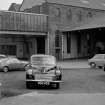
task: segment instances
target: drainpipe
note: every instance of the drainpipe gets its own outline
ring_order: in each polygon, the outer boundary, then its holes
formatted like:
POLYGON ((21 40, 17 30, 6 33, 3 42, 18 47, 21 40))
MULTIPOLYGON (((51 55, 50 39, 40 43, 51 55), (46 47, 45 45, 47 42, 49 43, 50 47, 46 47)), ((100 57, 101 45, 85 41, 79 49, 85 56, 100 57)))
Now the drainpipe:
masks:
POLYGON ((48 42, 47 50, 47 54, 49 54, 49 49, 50 51, 49 45, 50 41, 49 40, 49 32, 47 32, 47 44, 48 42))
MULTIPOLYGON (((50 50, 49 52, 50 48, 50 44, 49 46, 50 42, 50 38, 49 29, 49 13, 47 13, 47 44, 48 42, 47 50, 47 54, 50 54, 50 50)), ((46 4, 46 7, 48 11, 49 9, 48 10, 47 0, 45 0, 46 4)))
POLYGON ((64 46, 63 40, 64 42, 63 38, 63 34, 62 32, 61 38, 62 42, 61 40, 62 45, 61 43, 62 51, 62 61, 64 58, 64 48, 63 44, 64 46))

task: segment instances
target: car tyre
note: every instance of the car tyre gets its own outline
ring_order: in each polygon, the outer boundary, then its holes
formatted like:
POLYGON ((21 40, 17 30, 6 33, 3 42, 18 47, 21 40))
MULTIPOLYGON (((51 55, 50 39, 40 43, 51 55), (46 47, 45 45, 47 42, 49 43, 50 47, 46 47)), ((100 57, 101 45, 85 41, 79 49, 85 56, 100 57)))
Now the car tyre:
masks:
POLYGON ((54 89, 59 89, 60 87, 60 83, 54 83, 53 85, 54 89))
POLYGON ((6 65, 4 68, 3 66, 3 72, 5 72, 5 73, 9 71, 9 69, 6 65))
POLYGON ((98 66, 99 70, 100 69, 104 68, 102 66, 98 66))
POLYGON ((91 62, 90 65, 91 68, 95 68, 96 66, 97 65, 93 62, 91 62))
POLYGON ((59 80, 62 80, 62 75, 60 75, 59 78, 59 80))
POLYGON ((104 72, 105 70, 105 65, 103 68, 104 72))
POLYGON ((29 89, 33 89, 34 87, 34 86, 33 82, 26 81, 26 88, 29 89))

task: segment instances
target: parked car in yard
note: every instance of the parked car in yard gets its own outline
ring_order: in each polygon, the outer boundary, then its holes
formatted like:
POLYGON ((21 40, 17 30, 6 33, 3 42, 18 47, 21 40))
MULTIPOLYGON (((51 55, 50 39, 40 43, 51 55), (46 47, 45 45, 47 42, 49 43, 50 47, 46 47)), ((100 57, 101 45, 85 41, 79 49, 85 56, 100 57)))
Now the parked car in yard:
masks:
POLYGON ((16 70, 16 69, 20 70, 21 68, 21 70, 25 68, 24 67, 30 62, 26 61, 23 61, 18 59, 18 58, 10 56, 7 57, 2 59, 0 59, 0 71, 8 72, 8 71, 12 70, 16 70))
POLYGON ((89 58, 88 62, 91 68, 97 68, 95 67, 103 68, 105 65, 105 54, 98 54, 94 55, 90 60, 89 58))
POLYGON ((26 71, 26 88, 33 88, 34 86, 43 85, 50 85, 57 89, 60 87, 60 82, 63 82, 61 81, 62 79, 62 73, 60 67, 59 68, 56 64, 56 59, 55 57, 50 55, 45 55, 39 54, 37 55, 33 55, 30 57, 30 61, 29 65, 28 65, 25 67, 26 71))

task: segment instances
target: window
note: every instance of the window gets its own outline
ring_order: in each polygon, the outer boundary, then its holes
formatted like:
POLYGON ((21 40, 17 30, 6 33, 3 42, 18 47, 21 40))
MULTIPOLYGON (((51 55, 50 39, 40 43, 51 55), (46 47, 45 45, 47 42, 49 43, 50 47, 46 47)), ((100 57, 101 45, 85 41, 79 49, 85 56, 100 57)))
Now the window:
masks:
POLYGON ((1 54, 12 55, 16 55, 16 45, 0 45, 0 52, 1 54))
POLYGON ((67 34, 67 53, 70 53, 71 51, 71 37, 68 31, 67 34))
POLYGON ((58 34, 60 34, 58 30, 57 30, 55 34, 55 47, 60 47, 60 35, 58 34))

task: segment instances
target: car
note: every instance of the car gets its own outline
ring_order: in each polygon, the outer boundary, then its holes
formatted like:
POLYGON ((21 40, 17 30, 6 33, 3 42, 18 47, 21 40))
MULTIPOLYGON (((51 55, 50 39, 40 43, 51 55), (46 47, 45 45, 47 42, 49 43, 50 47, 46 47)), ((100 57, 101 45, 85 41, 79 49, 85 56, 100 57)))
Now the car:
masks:
POLYGON ((21 70, 19 69, 23 70, 25 66, 29 63, 28 61, 24 61, 17 59, 19 58, 13 57, 8 56, 8 57, 1 59, 0 60, 0 71, 7 72, 11 70, 21 70))
POLYGON ((105 66, 105 54, 95 54, 92 58, 88 59, 88 64, 89 64, 91 68, 97 68, 95 67, 102 68, 105 66))
POLYGON ((62 81, 62 73, 61 68, 57 66, 56 62, 56 58, 55 57, 51 55, 39 54, 35 54, 31 56, 30 59, 30 63, 25 67, 26 71, 26 88, 30 88, 29 89, 34 87, 34 86, 36 87, 40 85, 41 87, 41 85, 43 86, 45 85, 54 86, 52 87, 57 89, 60 88, 60 84, 62 81))

